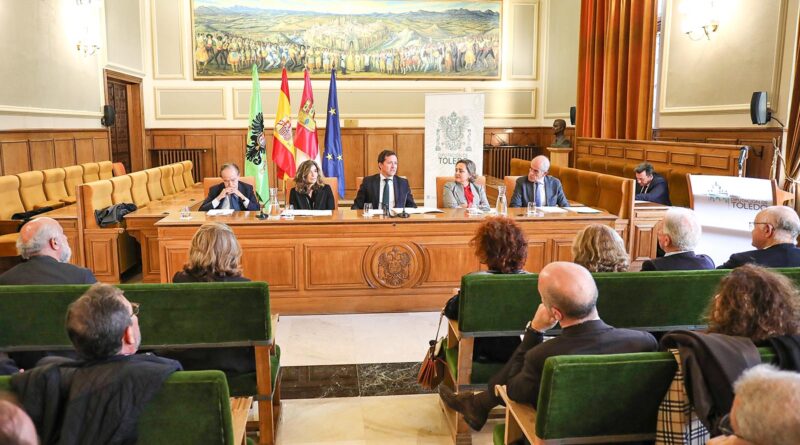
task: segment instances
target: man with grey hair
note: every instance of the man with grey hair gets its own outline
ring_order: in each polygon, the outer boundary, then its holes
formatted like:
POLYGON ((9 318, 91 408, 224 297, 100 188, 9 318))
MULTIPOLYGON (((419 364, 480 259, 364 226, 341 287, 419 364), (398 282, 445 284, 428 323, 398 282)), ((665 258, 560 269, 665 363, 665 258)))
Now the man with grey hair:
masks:
POLYGON ((544 361, 551 356, 581 354, 606 354, 656 351, 658 346, 654 337, 647 332, 613 328, 600 319, 596 307, 598 292, 594 279, 588 270, 577 264, 565 262, 553 262, 544 267, 539 274, 538 287, 542 302, 526 327, 523 341, 503 368, 489 380, 488 390, 476 393, 454 393, 445 385, 439 385, 439 395, 449 408, 463 414, 465 421, 475 430, 480 430, 486 422, 489 412, 502 401, 494 392, 495 385, 507 385, 508 397, 518 402, 537 405, 544 361), (545 342, 544 337, 546 331, 552 328, 560 323, 562 335, 545 342))
POLYGON ((569 207, 569 203, 564 193, 561 182, 556 178, 547 175, 550 167, 550 162, 547 157, 540 155, 533 159, 527 176, 521 176, 516 181, 514 190, 508 207, 527 207, 529 203, 535 203, 535 207, 550 206, 569 207))
POLYGON ((788 371, 781 371, 770 365, 759 365, 744 372, 734 385, 735 397, 729 416, 723 417, 720 427, 724 434, 710 440, 707 445, 795 445, 800 443, 800 374, 788 371))
POLYGON ((206 211, 214 209, 231 209, 237 211, 246 211, 244 210, 256 211, 260 209, 260 205, 254 190, 253 186, 240 181, 240 171, 238 166, 233 163, 225 163, 220 170, 220 176, 223 182, 213 186, 209 189, 208 195, 199 208, 200 211, 206 211))
POLYGON ((93 274, 90 270, 70 264, 71 250, 62 228, 56 220, 46 217, 41 217, 32 220, 22 227, 17 242, 17 252, 26 260, 0 275, 0 285, 49 284, 92 284, 97 281, 93 274))
POLYGON ((658 223, 655 228, 658 244, 665 253, 664 257, 656 258, 645 261, 642 266, 642 271, 691 270, 706 270, 715 268, 713 260, 705 254, 696 255, 694 251, 702 233, 702 229, 693 210, 680 207, 672 207, 666 213, 663 220, 658 223))
POLYGON ((800 219, 797 214, 792 208, 784 206, 771 206, 759 212, 752 223, 750 223, 752 244, 757 249, 734 254, 722 265, 717 269, 732 269, 745 264, 754 263, 764 267, 800 267, 800 250, 797 246, 797 238, 800 233, 800 219))

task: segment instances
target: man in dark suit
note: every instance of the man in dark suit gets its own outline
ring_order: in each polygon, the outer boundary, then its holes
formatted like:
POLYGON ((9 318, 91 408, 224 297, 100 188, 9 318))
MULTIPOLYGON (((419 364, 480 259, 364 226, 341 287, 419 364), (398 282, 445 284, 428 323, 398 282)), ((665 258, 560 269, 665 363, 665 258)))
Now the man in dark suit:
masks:
POLYGON ((0 275, 0 285, 47 284, 92 284, 97 281, 90 270, 70 264, 71 250, 62 228, 56 220, 46 217, 42 217, 31 220, 21 228, 17 244, 18 252, 26 261, 15 266, 11 269, 0 275))
POLYGON ((539 155, 532 160, 528 175, 518 178, 509 205, 511 207, 527 207, 529 202, 534 202, 537 207, 546 206, 550 206, 569 207, 569 203, 564 193, 560 181, 556 178, 548 176, 550 164, 548 157, 539 155))
POLYGON ((668 183, 662 176, 655 173, 652 164, 645 162, 640 164, 634 169, 636 182, 636 193, 635 198, 636 200, 653 202, 671 206, 669 195, 668 183))
POLYGON ((526 328, 523 341, 503 368, 489 380, 488 391, 473 393, 454 393, 445 385, 439 385, 439 394, 448 407, 463 414, 466 421, 473 429, 480 430, 485 423, 490 410, 501 402, 494 390, 495 385, 506 385, 509 397, 518 402, 536 405, 544 362, 550 356, 580 354, 604 354, 648 352, 657 350, 658 344, 652 335, 646 332, 612 328, 601 320, 596 309, 598 290, 590 273, 580 265, 564 262, 553 262, 544 267, 539 274, 538 287, 542 302, 526 328), (559 322, 563 334, 544 343, 544 332, 554 327, 559 322))
POLYGON ((767 267, 800 267, 800 250, 797 246, 797 238, 800 233, 800 219, 797 214, 792 208, 784 206, 772 206, 759 212, 751 224, 752 245, 757 249, 734 254, 718 269, 732 269, 748 263, 752 263, 767 267))
POLYGON ((665 253, 666 256, 645 261, 642 266, 642 271, 688 270, 706 270, 715 268, 713 260, 705 254, 696 255, 694 251, 702 233, 702 229, 693 210, 679 207, 672 207, 666 213, 664 219, 655 227, 658 244, 665 253))
POLYGON ((254 191, 253 187, 248 184, 239 181, 239 168, 236 164, 230 163, 225 163, 219 172, 223 182, 210 188, 208 195, 200 207, 199 211, 207 211, 213 209, 231 209, 239 211, 248 210, 259 211, 260 205, 254 191))
POLYGON ((413 208, 417 207, 410 189, 409 183, 406 179, 396 176, 398 161, 396 153, 390 150, 383 150, 378 157, 378 163, 379 173, 374 175, 365 177, 358 191, 351 209, 363 209, 365 203, 371 203, 374 209, 383 209, 385 205, 389 208, 409 207, 413 208))

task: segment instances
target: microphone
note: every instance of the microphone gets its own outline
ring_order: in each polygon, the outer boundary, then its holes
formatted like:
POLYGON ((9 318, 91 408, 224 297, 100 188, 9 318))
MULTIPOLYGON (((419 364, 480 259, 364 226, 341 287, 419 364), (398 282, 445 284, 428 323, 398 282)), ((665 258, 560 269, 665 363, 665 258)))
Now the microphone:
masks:
POLYGON ((744 146, 740 148, 740 151, 738 159, 738 175, 739 177, 743 177, 743 175, 744 163, 748 156, 748 152, 751 148, 748 146, 744 146))
POLYGON ((409 218, 410 214, 406 212, 406 202, 408 195, 408 191, 405 192, 403 199, 402 212, 396 215, 397 217, 404 218, 409 218))

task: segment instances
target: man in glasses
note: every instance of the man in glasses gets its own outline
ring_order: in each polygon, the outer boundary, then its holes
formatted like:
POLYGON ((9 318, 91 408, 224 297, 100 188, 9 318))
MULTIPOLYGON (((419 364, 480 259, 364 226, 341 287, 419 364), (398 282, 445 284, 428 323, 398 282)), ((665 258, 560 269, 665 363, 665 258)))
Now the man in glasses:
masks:
POLYGON ((548 176, 550 162, 547 157, 541 155, 536 157, 532 160, 528 175, 518 178, 510 201, 509 207, 527 207, 529 202, 535 203, 536 207, 549 206, 569 207, 569 203, 563 191, 561 182, 556 178, 548 176))
POLYGON ((800 233, 800 219, 797 214, 792 208, 784 206, 771 206, 759 212, 750 226, 751 230, 752 244, 757 249, 731 255, 729 260, 717 268, 720 269, 732 269, 747 263, 753 263, 766 267, 800 267, 800 251, 797 247, 797 238, 800 233))
POLYGON ((59 438, 61 443, 134 443, 136 439, 136 422, 145 405, 155 396, 170 373, 182 369, 179 362, 149 354, 136 354, 141 341, 141 334, 138 321, 139 305, 128 301, 121 290, 111 285, 95 284, 69 306, 66 318, 66 331, 80 360, 57 357, 46 357, 48 363, 12 376, 12 390, 18 395, 26 411, 33 419, 43 443, 50 443, 52 438, 59 438), (63 414, 56 417, 52 413, 63 414))

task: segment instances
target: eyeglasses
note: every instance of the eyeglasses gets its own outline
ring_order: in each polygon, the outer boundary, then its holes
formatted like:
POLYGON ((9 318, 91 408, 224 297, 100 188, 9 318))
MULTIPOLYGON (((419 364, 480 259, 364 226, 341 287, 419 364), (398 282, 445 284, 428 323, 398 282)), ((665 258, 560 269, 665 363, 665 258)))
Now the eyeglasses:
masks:
POLYGON ((135 302, 130 302, 132 309, 131 317, 136 316, 138 316, 139 312, 140 304, 135 302))
POLYGON ((733 436, 743 440, 748 440, 734 432, 732 426, 730 418, 730 412, 721 417, 717 425, 720 432, 725 435, 729 436, 733 436))
POLYGON ((749 226, 750 230, 752 230, 754 229, 756 225, 762 225, 760 224, 767 225, 771 225, 771 223, 765 222, 759 222, 751 221, 750 223, 749 221, 749 226))
POLYGON ((546 174, 549 173, 545 170, 541 170, 533 168, 529 168, 529 171, 535 174, 546 174))

